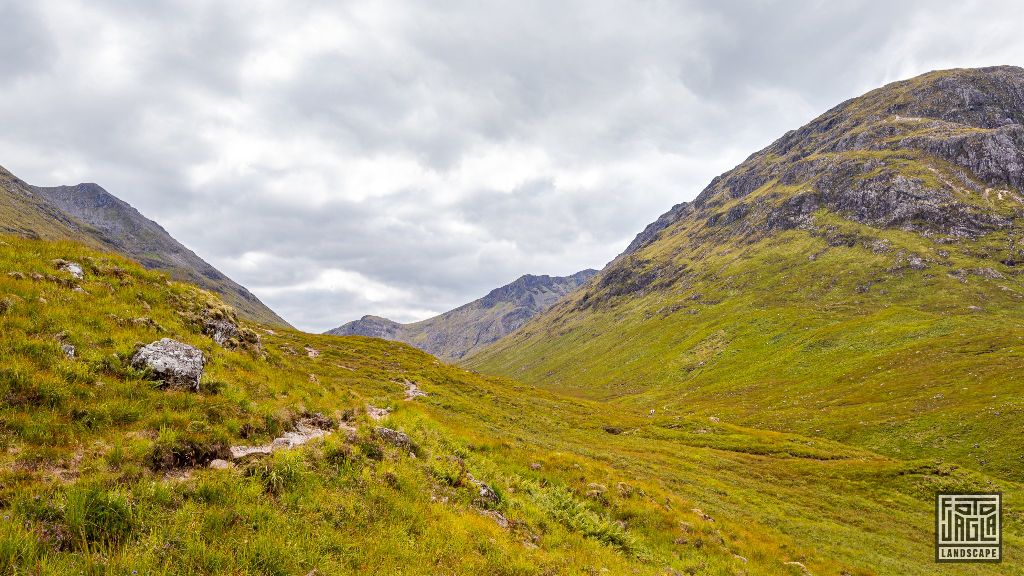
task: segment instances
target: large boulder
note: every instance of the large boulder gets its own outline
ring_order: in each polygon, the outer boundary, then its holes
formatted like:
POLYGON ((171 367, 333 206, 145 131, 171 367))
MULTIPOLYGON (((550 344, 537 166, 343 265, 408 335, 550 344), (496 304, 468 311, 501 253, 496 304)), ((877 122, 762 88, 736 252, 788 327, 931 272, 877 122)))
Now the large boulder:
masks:
POLYGON ((165 338, 142 347, 133 357, 131 363, 135 368, 147 368, 162 380, 167 387, 171 388, 198 391, 206 360, 201 350, 189 345, 169 338, 165 338))

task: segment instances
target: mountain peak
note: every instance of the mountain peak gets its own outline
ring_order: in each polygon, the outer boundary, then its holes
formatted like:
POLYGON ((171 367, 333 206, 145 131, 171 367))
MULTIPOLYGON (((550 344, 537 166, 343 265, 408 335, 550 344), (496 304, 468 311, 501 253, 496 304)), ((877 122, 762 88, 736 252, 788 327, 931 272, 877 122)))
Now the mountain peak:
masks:
POLYGON ((836 106, 797 130, 792 130, 733 169, 714 179, 692 202, 678 204, 639 234, 622 255, 632 254, 653 242, 683 217, 701 218, 707 225, 690 233, 755 235, 808 226, 816 211, 826 210, 863 224, 957 237, 971 237, 1007 227, 1020 205, 1008 195, 997 194, 995 203, 988 200, 989 191, 1024 187, 1024 69, 1012 66, 942 70, 886 85, 836 106))
POLYGON ((130 205, 111 194, 98 184, 90 182, 54 187, 31 186, 0 166, 0 219, 6 223, 0 226, 1 231, 34 238, 61 239, 77 241, 98 249, 117 252, 134 259, 148 268, 160 270, 179 280, 187 281, 218 293, 243 316, 270 324, 288 326, 285 322, 244 287, 236 283, 173 238, 157 223, 148 219, 130 205))

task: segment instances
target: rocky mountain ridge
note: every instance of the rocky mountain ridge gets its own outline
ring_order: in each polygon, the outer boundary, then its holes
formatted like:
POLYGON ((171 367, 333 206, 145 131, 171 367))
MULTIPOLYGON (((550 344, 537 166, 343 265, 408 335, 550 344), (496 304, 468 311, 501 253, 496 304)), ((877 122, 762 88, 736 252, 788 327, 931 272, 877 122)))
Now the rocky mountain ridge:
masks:
POLYGON ((285 326, 289 325, 249 291, 229 278, 172 237, 157 223, 146 218, 133 207, 109 193, 97 184, 85 183, 72 186, 45 187, 31 186, 0 166, 0 212, 4 217, 0 230, 32 238, 75 240, 95 248, 116 252, 134 259, 148 268, 164 272, 178 280, 190 282, 219 294, 245 317, 272 325, 285 326))
POLYGON ((513 282, 493 290, 482 298, 432 318, 415 323, 403 324, 381 317, 369 315, 326 332, 331 335, 361 335, 405 342, 444 359, 453 360, 466 357, 476 350, 512 332, 596 275, 598 271, 587 269, 565 277, 553 277, 546 275, 524 275, 513 282))

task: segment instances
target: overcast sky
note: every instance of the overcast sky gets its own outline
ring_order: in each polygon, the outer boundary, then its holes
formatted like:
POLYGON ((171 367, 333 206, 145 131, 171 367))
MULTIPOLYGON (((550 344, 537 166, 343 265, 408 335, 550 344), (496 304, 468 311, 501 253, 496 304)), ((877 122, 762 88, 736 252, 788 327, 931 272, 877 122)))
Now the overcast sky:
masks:
POLYGON ((550 0, 501 2, 97 1, 0 0, 0 164, 33 185, 95 182, 131 204, 303 330, 321 331, 370 313, 405 321, 422 319, 469 301, 525 273, 565 275, 587 267, 600 268, 624 248, 636 233, 675 203, 693 198, 712 177, 841 101, 887 82, 939 68, 1024 63, 1024 2, 779 2, 550 0))

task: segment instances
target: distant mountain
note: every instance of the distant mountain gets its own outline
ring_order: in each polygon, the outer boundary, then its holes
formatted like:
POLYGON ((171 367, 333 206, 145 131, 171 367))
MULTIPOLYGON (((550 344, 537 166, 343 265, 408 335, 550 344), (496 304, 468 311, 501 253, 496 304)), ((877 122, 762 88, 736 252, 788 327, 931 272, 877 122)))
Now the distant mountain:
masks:
POLYGON ((219 294, 242 315, 252 320, 274 325, 289 326, 286 322, 245 288, 230 279, 173 238, 158 224, 146 218, 135 209, 95 184, 87 183, 74 186, 40 187, 29 185, 0 166, 0 231, 32 238, 73 240, 104 250, 120 253, 139 262, 148 268, 162 271, 178 280, 190 282, 219 294))
POLYGON ((589 269, 564 277, 525 275, 513 282, 492 291, 484 297, 432 318, 415 323, 403 324, 384 318, 369 315, 326 332, 331 335, 362 335, 404 342, 447 360, 455 360, 468 356, 480 348, 516 330, 534 316, 546 310, 566 295, 587 282, 598 271, 589 269))

